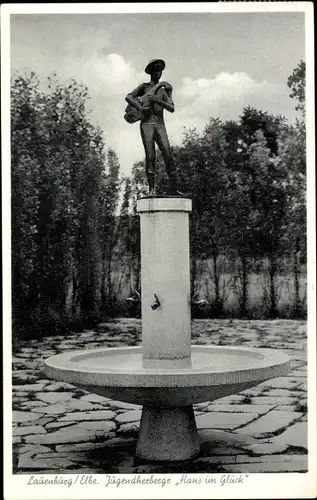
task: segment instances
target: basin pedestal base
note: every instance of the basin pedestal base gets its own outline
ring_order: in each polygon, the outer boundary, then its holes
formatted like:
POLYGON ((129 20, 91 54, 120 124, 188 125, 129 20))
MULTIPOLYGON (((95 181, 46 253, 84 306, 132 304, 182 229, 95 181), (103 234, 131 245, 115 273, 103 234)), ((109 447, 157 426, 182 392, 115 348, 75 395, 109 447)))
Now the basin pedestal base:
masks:
POLYGON ((193 408, 192 406, 180 407, 154 407, 144 406, 142 414, 138 439, 136 449, 136 456, 141 459, 151 461, 172 461, 185 460, 194 458, 199 455, 200 447, 199 440, 193 408))

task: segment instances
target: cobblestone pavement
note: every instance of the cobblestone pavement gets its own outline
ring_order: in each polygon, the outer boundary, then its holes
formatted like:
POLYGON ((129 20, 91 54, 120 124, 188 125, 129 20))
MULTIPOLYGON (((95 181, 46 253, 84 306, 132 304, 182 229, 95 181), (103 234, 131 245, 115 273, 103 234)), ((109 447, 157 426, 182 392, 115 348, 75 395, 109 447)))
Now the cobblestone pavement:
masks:
POLYGON ((201 442, 201 453, 198 459, 187 462, 171 464, 144 464, 136 462, 133 457, 141 412, 140 406, 110 400, 78 389, 66 383, 52 381, 46 378, 43 371, 43 363, 46 358, 67 350, 140 344, 141 320, 122 319, 109 323, 102 323, 93 331, 86 331, 63 337, 51 337, 26 342, 13 356, 13 472, 21 474, 47 473, 78 473, 223 472, 307 472, 307 394, 306 323, 302 321, 286 321, 194 320, 192 327, 193 344, 240 345, 250 347, 266 347, 280 349, 292 358, 292 371, 286 376, 272 379, 253 388, 228 397, 195 405, 195 414, 201 442))

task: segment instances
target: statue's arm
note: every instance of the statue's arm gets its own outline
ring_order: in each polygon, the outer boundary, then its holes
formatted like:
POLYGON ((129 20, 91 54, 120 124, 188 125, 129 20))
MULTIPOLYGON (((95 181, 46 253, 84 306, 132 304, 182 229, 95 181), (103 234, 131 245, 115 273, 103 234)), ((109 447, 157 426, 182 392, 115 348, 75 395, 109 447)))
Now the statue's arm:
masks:
POLYGON ((138 110, 142 112, 144 108, 143 107, 138 101, 136 98, 141 96, 144 95, 144 84, 142 84, 140 85, 125 97, 126 102, 131 105, 135 107, 138 110))
POLYGON ((172 113, 176 110, 175 109, 174 103, 172 97, 172 90, 167 90, 166 88, 166 91, 164 95, 164 99, 161 99, 154 95, 150 97, 150 101, 157 104, 161 105, 163 108, 172 113))

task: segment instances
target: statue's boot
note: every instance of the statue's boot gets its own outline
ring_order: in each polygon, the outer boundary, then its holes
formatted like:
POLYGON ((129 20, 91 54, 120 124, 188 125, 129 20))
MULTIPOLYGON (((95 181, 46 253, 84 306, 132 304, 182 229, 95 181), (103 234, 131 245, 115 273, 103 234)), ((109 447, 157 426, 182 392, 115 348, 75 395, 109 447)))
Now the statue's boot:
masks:
POLYGON ((171 194, 175 196, 185 196, 183 193, 178 190, 177 185, 176 177, 174 168, 172 169, 170 169, 168 173, 169 173, 170 186, 171 190, 171 194))
POLYGON ((155 191, 155 174, 149 173, 147 177, 148 177, 149 193, 150 196, 155 196, 156 192, 155 191))

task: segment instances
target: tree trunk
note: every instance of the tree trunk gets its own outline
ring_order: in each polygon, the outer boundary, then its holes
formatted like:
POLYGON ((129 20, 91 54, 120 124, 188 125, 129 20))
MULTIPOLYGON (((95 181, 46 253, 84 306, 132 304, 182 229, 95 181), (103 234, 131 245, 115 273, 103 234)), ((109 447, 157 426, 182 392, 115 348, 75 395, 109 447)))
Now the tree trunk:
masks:
POLYGON ((269 315, 272 319, 277 317, 277 301, 275 283, 275 278, 277 269, 276 260, 276 259, 272 252, 269 256, 269 276, 270 284, 269 282, 270 298, 270 304, 269 315))
POLYGON ((249 276, 249 271, 248 260, 244 253, 243 252, 240 256, 241 262, 241 279, 242 291, 240 301, 240 313, 242 317, 247 317, 248 298, 249 276))
POLYGON ((140 269, 141 268, 140 264, 140 260, 139 256, 136 256, 135 261, 135 267, 134 265, 135 273, 135 289, 138 291, 140 291, 140 285, 141 287, 140 280, 141 276, 140 269))
POLYGON ((80 261, 80 277, 79 281, 80 303, 81 310, 84 322, 88 327, 93 326, 99 318, 100 312, 100 271, 101 257, 97 230, 95 222, 97 213, 96 198, 93 194, 89 194, 87 201, 87 207, 84 219, 82 223, 82 237, 80 261))
POLYGON ((112 279, 112 255, 111 248, 109 248, 107 260, 107 285, 106 289, 107 301, 107 307, 111 309, 113 308, 114 302, 113 284, 112 279))
POLYGON ((215 311, 217 315, 222 313, 223 306, 222 299, 220 295, 220 277, 218 271, 217 263, 218 257, 218 253, 215 247, 214 246, 212 253, 213 266, 213 270, 215 289, 215 311))
POLYGON ((295 250, 293 256, 293 263, 294 285, 294 316, 296 317, 300 316, 301 311, 300 300, 300 290, 299 292, 300 284, 299 278, 300 272, 299 257, 300 244, 299 246, 300 240, 298 236, 296 237, 295 246, 295 250))
POLYGON ((102 266, 101 278, 100 295, 101 306, 101 310, 104 311, 106 304, 107 297, 106 280, 106 258, 103 251, 101 266, 102 266))
POLYGON ((190 271, 191 297, 192 297, 195 295, 196 291, 196 287, 197 269, 197 264, 196 257, 193 255, 191 259, 190 266, 190 271))

